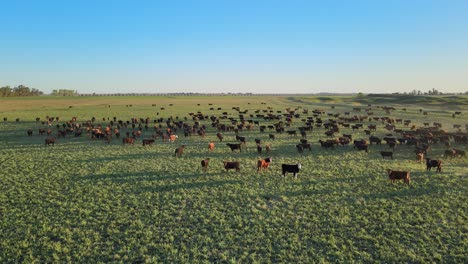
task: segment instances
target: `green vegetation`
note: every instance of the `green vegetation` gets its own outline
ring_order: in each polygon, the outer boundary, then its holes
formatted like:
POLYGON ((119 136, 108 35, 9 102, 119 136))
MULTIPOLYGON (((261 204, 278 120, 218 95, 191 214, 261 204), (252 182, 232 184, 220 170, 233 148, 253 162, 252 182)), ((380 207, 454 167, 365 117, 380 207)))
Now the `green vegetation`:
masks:
MULTIPOLYGON (((356 151, 350 146, 342 146, 332 150, 321 149, 317 140, 326 138, 323 127, 307 133, 313 149, 298 155, 295 146, 300 138, 277 133, 274 141, 267 136, 274 131, 259 132, 258 127, 240 134, 247 136, 247 148, 241 153, 230 151, 225 143, 235 141, 234 132, 223 132, 225 142, 219 143, 209 120, 199 121, 207 126, 207 137, 185 137, 180 130, 176 143, 156 141, 154 145, 143 147, 140 138, 135 145, 123 146, 121 141, 114 138, 109 145, 100 140, 93 140, 88 136, 60 138, 55 146, 44 147, 44 136, 39 136, 37 132, 46 116, 60 117, 60 124, 76 116, 79 123, 96 118, 96 122, 106 126, 114 117, 125 120, 135 117, 155 119, 173 117, 182 120, 190 113, 202 112, 206 117, 228 111, 228 117, 238 118, 238 112, 231 107, 237 106, 253 115, 255 109, 267 109, 284 113, 286 108, 297 108, 302 117, 294 119, 291 130, 303 125, 300 119, 313 114, 302 114, 302 110, 322 109, 328 113, 351 111, 353 115, 364 115, 366 112, 353 112, 352 107, 372 104, 374 116, 390 116, 379 105, 396 105, 390 117, 410 119, 415 126, 423 126, 424 122, 439 122, 450 132, 454 124, 466 125, 467 104, 458 104, 467 97, 445 97, 440 100, 408 103, 402 111, 404 97, 393 100, 389 97, 258 97, 208 97, 129 97, 45 98, 32 100, 0 99, 0 263, 37 262, 106 263, 110 262, 183 263, 265 263, 363 262, 378 263, 466 263, 468 259, 467 247, 468 177, 467 158, 443 159, 444 144, 432 145, 429 156, 443 160, 442 173, 426 172, 425 165, 414 162, 413 146, 397 146, 394 160, 382 160, 378 150, 388 150, 388 146, 372 146, 369 154, 356 151), (391 184, 385 173, 386 168, 411 171, 411 186, 400 182, 391 184), (304 166, 297 179, 281 176, 281 163, 295 164, 298 160, 304 166), (268 172, 256 174, 256 159, 272 156, 273 162, 268 172), (241 162, 241 172, 225 172, 222 166, 224 160, 241 162), (271 144, 272 153, 258 155, 254 142, 255 138, 262 139, 262 145, 271 144), (174 158, 174 149, 183 143, 188 147, 181 158, 174 158), (200 167, 200 160, 210 158, 209 171, 204 173, 200 167), (217 145, 211 154, 206 147, 211 140, 217 145), (462 115, 452 118, 453 111, 463 111, 462 115), (33 129, 33 137, 26 136, 26 129, 33 129), (427 117, 420 112, 421 108, 430 113, 427 117)), ((368 138, 362 130, 342 129, 339 134, 353 134, 354 138, 368 138)), ((378 124, 377 136, 382 137, 387 133, 380 122, 365 120, 364 124, 378 124)), ((150 138, 153 133, 152 122, 150 128, 143 131, 142 138, 150 138)), ((253 117, 265 125, 274 123, 253 117)), ((466 144, 455 147, 467 150, 466 144)), ((409 129, 398 123, 398 128, 409 129)), ((55 121, 52 128, 56 135, 55 121)), ((187 123, 194 124, 189 117, 187 123)))

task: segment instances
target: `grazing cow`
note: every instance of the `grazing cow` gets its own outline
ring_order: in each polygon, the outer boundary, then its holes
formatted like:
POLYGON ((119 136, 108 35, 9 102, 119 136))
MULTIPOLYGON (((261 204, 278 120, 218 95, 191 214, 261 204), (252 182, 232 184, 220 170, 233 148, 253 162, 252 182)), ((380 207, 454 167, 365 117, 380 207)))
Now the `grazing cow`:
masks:
POLYGON ((234 162, 223 161, 224 167, 226 170, 227 171, 231 169, 235 169, 237 173, 238 172, 240 171, 240 163, 236 161, 234 162))
POLYGON ((430 171, 432 167, 436 167, 438 172, 441 172, 441 168, 442 162, 441 160, 431 160, 430 158, 426 158, 426 163, 427 171, 430 171))
POLYGON ((135 141, 135 138, 131 137, 126 137, 122 139, 122 143, 125 145, 126 144, 131 144, 133 145, 135 141))
POLYGON ((389 178, 392 183, 396 181, 394 180, 400 180, 400 179, 404 180, 405 183, 409 185, 410 183, 410 172, 408 171, 394 171, 390 169, 387 169, 388 174, 389 178))
POLYGON ((311 151, 311 144, 309 143, 302 143, 302 142, 299 144, 297 145, 301 145, 303 149, 309 149, 307 150, 311 151))
POLYGON ((33 132, 33 130, 32 129, 28 129, 27 131, 27 135, 30 136, 32 136, 33 132))
POLYGON ((55 145, 56 141, 56 138, 50 137, 49 137, 45 139, 45 146, 55 145))
POLYGON ((214 142, 210 142, 208 145, 208 150, 211 152, 214 150, 215 146, 214 142))
POLYGON ((288 135, 293 136, 291 135, 297 136, 296 130, 288 130, 287 133, 288 135))
POLYGON ((424 153, 417 153, 416 156, 416 161, 420 163, 422 163, 424 159, 424 153))
POLYGON ((156 141, 153 139, 143 139, 142 141, 142 145, 144 146, 148 146, 147 145, 149 146, 151 145, 156 141))
POLYGON ((319 144, 320 143, 322 148, 332 148, 332 149, 334 148, 334 144, 332 142, 319 140, 319 144))
POLYGON ((393 152, 389 151, 380 151, 382 158, 385 159, 386 157, 390 157, 393 161, 393 152))
POLYGON ((270 164, 272 161, 271 157, 267 157, 267 158, 260 160, 258 160, 257 165, 257 172, 258 174, 261 169, 267 170, 268 169, 270 164))
POLYGON ((282 174, 284 178, 288 172, 291 173, 293 173, 293 175, 296 179, 298 171, 299 172, 302 166, 301 167, 301 163, 298 163, 293 165, 287 164, 283 164, 281 165, 282 169, 282 174))
POLYGON ((216 135, 218 138, 221 143, 223 140, 223 135, 222 134, 218 132, 216 135))
POLYGON ((452 149, 448 149, 450 150, 445 150, 444 155, 445 158, 449 158, 448 157, 452 158, 456 156, 456 152, 452 149))
POLYGON ((297 152, 298 150, 298 153, 302 154, 304 149, 302 145, 303 144, 297 144, 296 146, 297 152))
POLYGON ((185 145, 183 145, 179 146, 179 147, 175 149, 174 154, 175 152, 175 157, 178 156, 176 157, 181 157, 182 153, 183 154, 185 147, 185 145))
POLYGON ((354 144, 354 148, 358 150, 359 151, 363 150, 364 151, 367 153, 369 152, 369 145, 365 144, 364 144, 356 143, 358 144, 354 144))
POLYGON ((169 137, 169 141, 171 142, 175 142, 175 140, 179 137, 177 135, 171 134, 169 137))
POLYGON ((241 145, 240 143, 236 144, 230 143, 225 144, 228 146, 229 146, 232 152, 235 150, 239 150, 239 152, 243 152, 241 150, 241 145))
POLYGON ((205 171, 207 171, 209 162, 210 160, 210 158, 208 158, 201 161, 202 170, 203 169, 205 171))

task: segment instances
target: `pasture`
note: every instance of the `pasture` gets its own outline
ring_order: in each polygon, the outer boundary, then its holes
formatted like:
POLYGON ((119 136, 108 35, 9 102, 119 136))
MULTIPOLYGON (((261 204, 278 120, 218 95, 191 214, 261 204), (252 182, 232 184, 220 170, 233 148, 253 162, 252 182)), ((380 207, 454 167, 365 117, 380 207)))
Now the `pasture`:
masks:
POLYGON ((468 263, 468 159, 464 157, 443 157, 449 147, 468 151, 468 143, 455 141, 454 135, 467 135, 468 97, 317 96, 147 96, 142 97, 45 97, 0 99, 0 263, 32 262, 131 263, 334 263, 338 262, 423 263, 427 262, 468 263), (427 171, 425 163, 416 162, 415 146, 403 143, 391 148, 385 143, 369 145, 369 152, 359 151, 351 144, 324 149, 318 141, 336 139, 344 134, 351 134, 353 139, 367 139, 371 136, 402 138, 402 132, 434 127, 435 122, 448 136, 448 142, 430 141, 426 157, 442 160, 442 172, 427 171), (85 130, 85 122, 95 127, 111 125, 113 130, 119 124, 120 138, 112 137, 110 141, 94 138, 85 130), (198 121, 198 126, 187 136, 177 127, 175 143, 163 138, 168 124, 184 123, 193 128, 198 121), (225 143, 238 143, 234 129, 221 130, 211 124, 216 119, 221 124, 239 129, 238 135, 247 138, 242 151, 232 151, 225 143), (389 181, 387 169, 411 172, 411 184, 389 181), (312 147, 299 153, 296 146, 301 138, 300 129, 308 120, 313 120, 305 138, 312 147), (73 132, 57 138, 58 131, 66 128, 66 122, 71 120, 73 125, 80 124, 84 132, 76 138, 73 132), (296 179, 290 174, 281 176, 281 164, 297 164, 303 165, 296 179), (40 128, 49 129, 58 142, 50 146, 43 144, 47 135, 38 135, 40 128), (268 169, 257 174, 257 161, 271 156, 272 162, 268 169), (122 138, 138 130, 142 131, 133 145, 122 144, 122 138), (240 172, 224 170, 223 161, 239 161, 240 172), (338 121, 339 132, 327 137, 325 124, 338 121), (393 129, 385 128, 389 120, 411 120, 409 125, 393 121, 393 129), (379 151, 393 151, 393 159, 383 159, 379 151), (185 144, 184 154, 175 158, 174 149, 185 144), (200 161, 210 158, 207 172, 201 168, 200 161), (267 127, 280 122, 285 132, 267 127), (154 139, 153 145, 142 146, 142 139, 154 139), (258 154, 256 139, 261 139, 262 154, 258 154), (376 131, 364 132, 369 125, 376 125, 376 131), (361 128, 353 129, 344 125, 362 124, 361 128), (216 143, 212 152, 207 148, 210 141, 216 143), (216 135, 218 131, 224 136, 221 143, 216 135), (266 145, 271 146, 271 153, 266 153, 266 145), (27 135, 28 128, 33 131, 32 136, 27 135), (50 126, 46 121, 53 116, 50 126), (286 133, 295 130, 297 135, 286 133))

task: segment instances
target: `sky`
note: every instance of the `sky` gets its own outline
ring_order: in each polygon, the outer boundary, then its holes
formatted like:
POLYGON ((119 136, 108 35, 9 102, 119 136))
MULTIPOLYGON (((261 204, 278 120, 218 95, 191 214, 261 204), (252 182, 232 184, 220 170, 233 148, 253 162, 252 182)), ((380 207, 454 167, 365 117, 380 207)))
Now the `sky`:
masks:
POLYGON ((2 22, 0 26, 0 86, 16 86, 21 84, 49 93, 55 89, 69 89, 84 93, 170 93, 174 92, 227 93, 384 93, 437 90, 449 93, 468 92, 468 0, 406 0, 366 1, 362 0, 296 1, 257 0, 215 1, 148 1, 86 0, 74 1, 0 0, 2 22))

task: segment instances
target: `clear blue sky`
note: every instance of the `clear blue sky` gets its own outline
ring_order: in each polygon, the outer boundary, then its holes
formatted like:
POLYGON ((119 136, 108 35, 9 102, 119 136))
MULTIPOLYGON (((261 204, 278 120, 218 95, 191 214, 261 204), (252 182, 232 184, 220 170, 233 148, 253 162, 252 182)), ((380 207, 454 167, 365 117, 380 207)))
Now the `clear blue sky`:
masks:
POLYGON ((47 93, 54 89, 74 89, 81 93, 154 92, 226 92, 283 93, 354 92, 371 93, 437 89, 444 92, 468 92, 468 1, 447 0, 327 1, 222 1, 105 1, 101 0, 85 1, 30 1, 0 1, 2 20, 0 24, 0 85, 14 86, 22 84, 39 89, 47 93))

